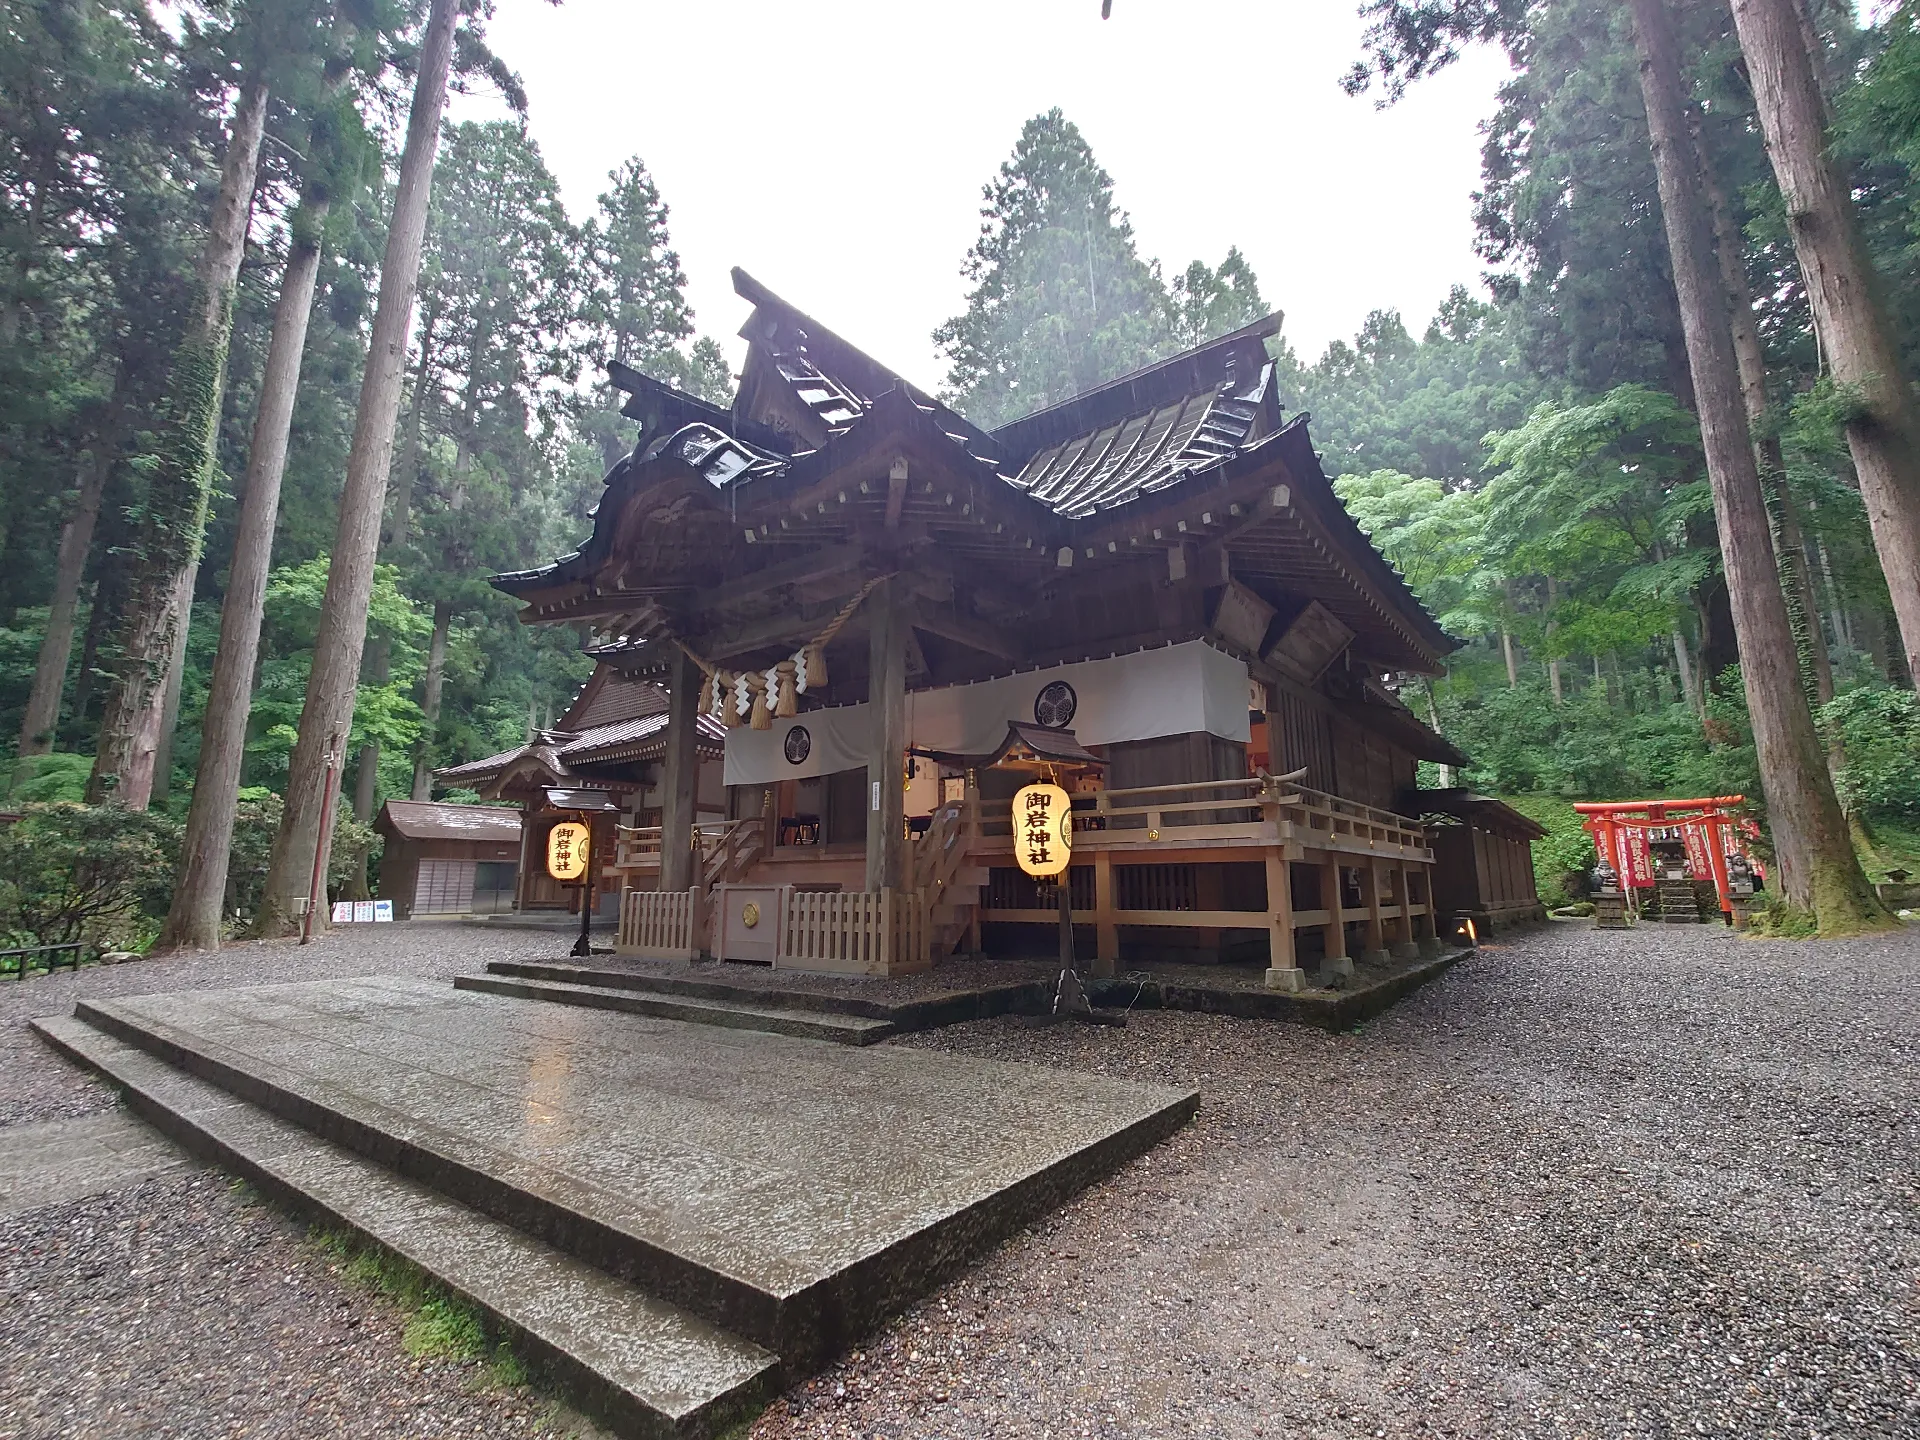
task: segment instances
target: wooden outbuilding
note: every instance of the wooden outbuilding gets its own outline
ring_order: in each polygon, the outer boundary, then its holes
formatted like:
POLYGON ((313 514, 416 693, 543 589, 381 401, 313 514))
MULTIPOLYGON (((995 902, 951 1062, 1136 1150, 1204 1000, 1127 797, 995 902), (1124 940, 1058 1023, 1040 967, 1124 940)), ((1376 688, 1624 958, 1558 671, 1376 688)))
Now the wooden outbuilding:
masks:
POLYGON ((388 800, 374 819, 374 828, 386 838, 379 868, 378 895, 393 901, 396 919, 446 915, 487 914, 511 910, 521 861, 522 827, 520 812, 504 807, 396 800, 388 800))
POLYGON ((1421 790, 1407 796, 1408 807, 1418 806, 1435 857, 1434 886, 1441 900, 1440 921, 1448 934, 1459 934, 1471 920, 1473 935, 1483 935, 1546 919, 1546 910, 1538 895, 1530 843, 1548 835, 1544 827, 1501 801, 1462 788, 1421 790))
POLYGON ((1322 472, 1302 415, 1287 416, 1266 349, 1277 315, 993 430, 977 427, 737 270, 735 289, 753 305, 741 384, 730 408, 707 403, 616 364, 609 368, 641 430, 634 451, 612 469, 586 541, 554 565, 493 578, 532 623, 579 626, 601 667, 663 691, 658 822, 624 826, 613 869, 622 877, 620 947, 639 953, 694 954, 737 925, 714 926, 708 902, 745 904, 782 931, 768 953, 877 974, 916 968, 1056 918, 1016 869, 1009 802, 1022 776, 964 760, 996 752, 1013 723, 1071 732, 1105 767, 1076 793, 1070 903, 1102 973, 1171 945, 1213 957, 1258 950, 1273 988, 1302 986, 1301 955, 1337 972, 1360 950, 1413 956, 1436 945, 1433 855, 1422 823, 1402 805, 1421 758, 1464 759, 1398 702, 1392 680, 1436 673, 1455 646, 1353 521, 1322 472), (704 749, 719 735, 725 815, 706 819, 704 749))
MULTIPOLYGON (((517 804, 525 818, 525 850, 530 859, 521 869, 511 909, 578 912, 581 887, 553 881, 542 862, 548 833, 556 823, 583 818, 550 802, 554 791, 590 789, 614 801, 628 826, 658 826, 661 822, 660 777, 666 742, 667 697, 656 684, 600 664, 552 728, 538 731, 523 746, 435 772, 440 783, 475 790, 487 799, 517 804)), ((727 802, 720 772, 725 732, 717 720, 705 719, 696 747, 700 772, 696 788, 696 812, 709 822, 724 819, 727 802)), ((597 802, 589 816, 596 848, 596 912, 612 913, 617 907, 623 877, 614 869, 616 825, 611 817, 599 816, 597 802)))

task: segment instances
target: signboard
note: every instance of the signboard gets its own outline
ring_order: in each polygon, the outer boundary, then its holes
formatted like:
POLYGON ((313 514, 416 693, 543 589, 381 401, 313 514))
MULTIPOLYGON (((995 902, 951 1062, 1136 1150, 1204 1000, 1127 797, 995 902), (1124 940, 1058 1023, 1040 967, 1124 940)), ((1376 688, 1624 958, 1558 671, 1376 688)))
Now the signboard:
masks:
POLYGON ((1019 866, 1027 875, 1037 878, 1055 877, 1068 868, 1071 855, 1071 799, 1065 790, 1054 784, 1032 784, 1019 790, 1013 799, 1012 816, 1015 824, 1014 849, 1019 866))
POLYGON ((331 907, 331 923, 335 925, 349 924, 353 922, 354 916, 354 901, 334 901, 331 907))
POLYGON ((589 857, 589 828, 583 823, 568 821, 555 824, 548 834, 547 849, 547 866, 550 876, 557 881, 578 881, 586 874, 589 857))
POLYGON ((374 900, 374 913, 373 918, 376 923, 391 923, 394 919, 393 901, 389 899, 374 900))

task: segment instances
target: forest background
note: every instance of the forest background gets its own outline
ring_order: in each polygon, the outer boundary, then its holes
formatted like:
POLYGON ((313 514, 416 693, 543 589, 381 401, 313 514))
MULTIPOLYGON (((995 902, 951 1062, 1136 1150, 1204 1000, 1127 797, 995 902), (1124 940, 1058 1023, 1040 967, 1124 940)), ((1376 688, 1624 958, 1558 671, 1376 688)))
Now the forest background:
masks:
MULTIPOLYGON (((724 404, 733 388, 722 348, 695 328, 662 197, 638 155, 611 174, 594 214, 578 224, 563 209, 508 62, 487 51, 484 5, 406 0, 245 0, 178 7, 164 26, 141 0, 0 0, 0 732, 19 737, 0 784, 29 818, 0 835, 0 923, 19 937, 150 943, 170 908, 181 828, 203 756, 216 650, 244 544, 242 502, 271 452, 273 337, 304 259, 312 294, 286 423, 257 653, 239 689, 244 746, 220 913, 229 929, 257 911, 312 671, 409 118, 438 22, 451 26, 451 83, 497 89, 521 117, 442 128, 427 218, 330 873, 337 894, 365 893, 372 813, 386 797, 435 794, 431 770, 513 746, 564 709, 589 669, 571 632, 523 628, 485 575, 541 563, 583 539, 606 471, 633 438, 600 369, 612 358, 724 404), (212 424, 206 454, 176 463, 184 356, 207 357, 207 262, 247 125, 255 127, 219 363, 197 391, 212 424), (158 740, 148 796, 116 789, 144 682, 158 740)), ((1311 362, 1273 343, 1282 402, 1303 411, 1342 499, 1462 646, 1442 678, 1409 680, 1402 696, 1474 759, 1465 775, 1423 775, 1512 797, 1555 831, 1535 852, 1548 890, 1591 858, 1566 802, 1643 795, 1762 793, 1628 17, 1621 4, 1542 0, 1494 32, 1514 65, 1484 137, 1482 186, 1472 200, 1484 269, 1422 324, 1383 309, 1311 362)), ((1761 435, 1779 457, 1768 488, 1777 547, 1803 567, 1788 591, 1804 684, 1870 875, 1920 852, 1920 714, 1846 441, 1861 399, 1828 374, 1728 10, 1703 2, 1677 9, 1700 146, 1720 184, 1714 198, 1753 299, 1768 386, 1761 435)), ((1068 116, 1032 119, 984 193, 981 230, 962 259, 969 303, 935 334, 950 366, 944 399, 987 426, 1257 318, 1312 276, 1258 279, 1238 250, 1175 268, 1141 255, 1110 178, 1068 116)), ((1866 28, 1842 5, 1811 8, 1840 157, 1910 378, 1920 360, 1920 5, 1900 5, 1866 28)))

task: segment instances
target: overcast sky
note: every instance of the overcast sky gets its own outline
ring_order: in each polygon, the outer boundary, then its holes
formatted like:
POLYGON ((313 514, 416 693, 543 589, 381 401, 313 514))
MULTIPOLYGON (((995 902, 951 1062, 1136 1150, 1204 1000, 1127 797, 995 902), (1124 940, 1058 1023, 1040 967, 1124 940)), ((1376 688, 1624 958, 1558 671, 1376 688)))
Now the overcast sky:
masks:
MULTIPOLYGON (((564 0, 499 0, 489 39, 527 84, 531 127, 576 219, 589 214, 611 168, 637 153, 658 179, 700 330, 720 338, 737 365, 747 308, 730 289, 734 264, 925 389, 937 389, 945 373, 929 332, 964 305, 959 263, 978 230, 981 188, 1009 155, 1024 120, 1055 105, 1080 127, 1132 218, 1141 252, 1174 273, 1196 257, 1216 264, 1235 243, 1246 253, 1296 349, 1309 361, 1377 307, 1398 307, 1416 333, 1454 282, 1478 283, 1469 216, 1480 137, 1505 65, 1489 53, 1470 57, 1387 112, 1343 94, 1336 81, 1359 51, 1353 0, 1115 0, 1113 19, 1100 21, 1098 0, 564 0)), ((455 119, 504 114, 495 100, 455 97, 455 119)))

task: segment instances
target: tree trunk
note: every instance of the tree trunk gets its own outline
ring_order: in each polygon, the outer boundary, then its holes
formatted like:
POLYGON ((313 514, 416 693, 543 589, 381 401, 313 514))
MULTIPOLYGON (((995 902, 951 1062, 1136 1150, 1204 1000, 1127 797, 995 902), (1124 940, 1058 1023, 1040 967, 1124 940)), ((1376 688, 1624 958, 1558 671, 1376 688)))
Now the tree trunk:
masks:
MULTIPOLYGON (((1430 728, 1436 734, 1440 734, 1440 724, 1432 685, 1430 681, 1425 685, 1425 696, 1430 728)), ((1438 767, 1441 788, 1451 788, 1454 779, 1452 766, 1441 762, 1438 767)))
POLYGON ((1681 628, 1677 623, 1670 629, 1676 666, 1676 676, 1683 700, 1696 715, 1704 719, 1704 712, 1696 686, 1687 641, 1681 628))
POLYGON ((304 346, 322 257, 321 238, 329 202, 320 196, 303 203, 292 221, 293 238, 278 296, 252 438, 202 736, 201 752, 181 848, 173 898, 158 941, 159 948, 219 949, 237 793, 242 778, 250 702, 257 665, 265 594, 304 346))
POLYGON ((422 709, 425 718, 415 760, 411 797, 415 801, 431 800, 432 767, 437 726, 442 700, 446 651, 453 611, 450 603, 442 600, 436 606, 424 683, 422 709))
POLYGON ((197 303, 173 360, 156 440, 158 446, 135 528, 128 604, 119 626, 120 653, 102 719, 87 799, 95 805, 109 799, 144 810, 151 786, 151 766, 164 703, 165 678, 185 611, 177 605, 183 577, 198 561, 212 482, 215 444, 232 322, 233 293, 244 251, 268 99, 267 84, 255 76, 243 85, 235 110, 216 199, 199 263, 197 303))
POLYGON ((1686 335, 1729 595, 1782 890, 1789 904, 1812 912, 1822 931, 1832 933, 1885 923, 1885 916, 1864 880, 1799 680, 1793 638, 1773 559, 1764 499, 1740 391, 1727 311, 1686 116, 1686 88, 1665 0, 1631 0, 1641 84, 1674 278, 1686 335))
POLYGON ((84 465, 74 507, 61 533, 48 619, 19 736, 18 753, 22 756, 49 754, 54 745, 66 675, 70 663, 80 589, 108 479, 125 433, 127 410, 117 381, 116 393, 84 465))
MULTIPOLYGON (((420 333, 421 353, 416 367, 405 432, 391 480, 393 499, 391 514, 383 530, 380 549, 391 561, 409 538, 411 503, 419 475, 426 388, 431 369, 439 308, 436 296, 422 319, 420 333)), ((356 817, 364 824, 370 824, 377 795, 378 770, 381 750, 377 740, 368 740, 358 754, 354 806, 356 817)), ((371 685, 385 686, 391 679, 391 638, 380 634, 367 647, 362 670, 371 685)))
POLYGON ((1733 11, 1768 152, 1782 195, 1815 326, 1834 380, 1858 394, 1861 404, 1846 428, 1859 486, 1888 586, 1909 670, 1920 674, 1920 408, 1906 379, 1850 195, 1828 146, 1826 107, 1805 22, 1794 0, 1734 0, 1733 11))
POLYGON ((1503 628, 1501 634, 1502 648, 1510 690, 1517 688, 1517 667, 1514 647, 1510 631, 1503 628))
POLYGON ((1775 554, 1806 686, 1819 704, 1833 698, 1832 666, 1820 628, 1799 514, 1789 486, 1779 435, 1768 422, 1769 401, 1764 356, 1742 254, 1741 238, 1734 224, 1724 186, 1704 147, 1696 109, 1690 115, 1704 192, 1710 205, 1717 257, 1728 299, 1731 334, 1741 390, 1767 502, 1775 554))
POLYGON ((303 714, 290 762, 285 808, 272 850, 257 928, 264 936, 290 931, 316 858, 324 869, 332 836, 321 834, 320 819, 329 760, 343 749, 350 731, 401 390, 458 5, 457 0, 433 0, 418 57, 417 76, 382 269, 380 287, 303 714))
MULTIPOLYGON (((1548 669, 1551 697, 1554 704, 1559 705, 1564 702, 1564 692, 1561 661, 1557 656, 1548 660, 1548 669)), ((1547 598, 1550 611, 1557 599, 1557 586, 1550 575, 1547 579, 1547 598)), ((1546 628, 1549 649, 1557 627, 1557 622, 1549 618, 1546 628)))
POLYGON ((190 630, 192 601, 197 584, 199 563, 196 559, 183 578, 178 600, 179 616, 158 722, 151 769, 150 803, 165 804, 170 795, 172 757, 179 720, 190 630))

